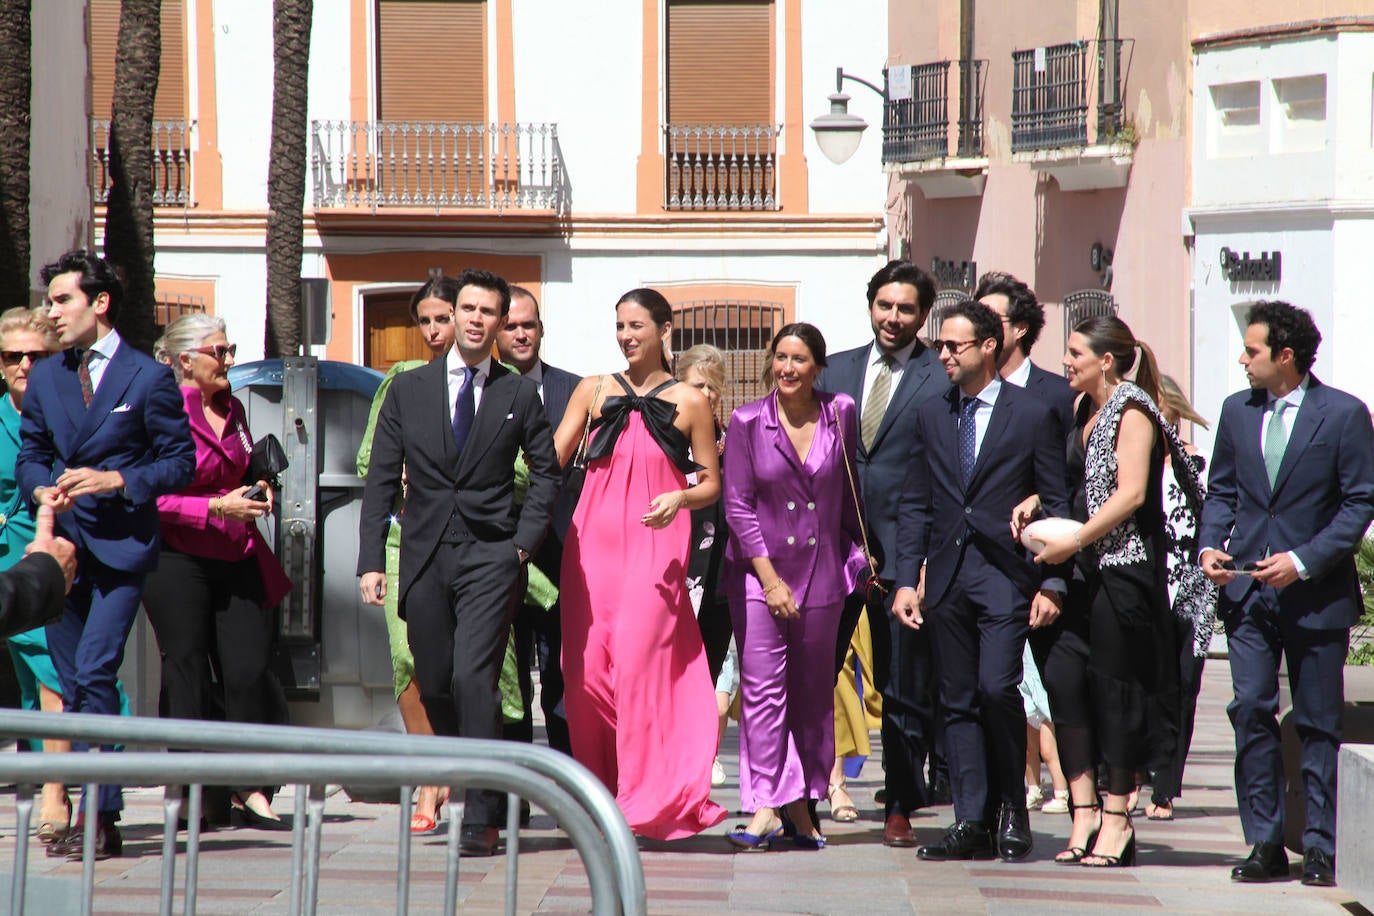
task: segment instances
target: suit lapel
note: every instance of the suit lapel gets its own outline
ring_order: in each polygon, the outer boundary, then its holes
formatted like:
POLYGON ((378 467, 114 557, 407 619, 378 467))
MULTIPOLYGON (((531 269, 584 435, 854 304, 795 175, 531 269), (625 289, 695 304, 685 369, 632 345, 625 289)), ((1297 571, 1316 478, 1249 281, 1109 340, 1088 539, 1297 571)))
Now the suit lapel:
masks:
POLYGON ((1261 443, 1261 433, 1267 393, 1262 389, 1252 391, 1251 396, 1243 406, 1241 415, 1240 446, 1237 450, 1238 476, 1245 472, 1260 481, 1267 491, 1271 491, 1265 466, 1261 443), (1245 470, 1240 469, 1243 463, 1245 470))
POLYGON ((59 401, 73 431, 81 429, 87 413, 77 371, 69 363, 74 360, 74 351, 68 350, 52 358, 60 361, 60 365, 55 366, 54 377, 59 401))
POLYGON ((1003 383, 1000 393, 993 407, 974 466, 967 490, 971 492, 980 483, 990 461, 989 456, 1000 440, 1009 422, 1012 411, 1011 398, 1007 397, 1009 384, 1003 383))
POLYGON ((840 440, 837 428, 837 414, 835 410, 833 396, 819 395, 820 411, 816 429, 810 449, 803 464, 803 468, 808 478, 813 478, 825 463, 831 451, 835 449, 840 440))
POLYGON ((127 342, 121 341, 112 358, 108 360, 89 406, 79 426, 76 441, 82 443, 89 441, 97 430, 109 417, 113 409, 118 406, 133 380, 140 371, 126 350, 127 342))
POLYGON ((515 385, 509 384, 511 373, 493 359, 490 370, 482 391, 482 397, 456 469, 456 480, 461 481, 476 468, 489 449, 500 427, 506 420, 514 401, 515 385))
POLYGON ((780 422, 778 414, 776 397, 770 395, 764 404, 763 419, 767 434, 776 450, 795 471, 802 471, 801 463, 791 442, 780 422))
POLYGON ((1273 488, 1275 495, 1281 489, 1300 459, 1302 454, 1313 439, 1325 418, 1324 405, 1324 392, 1319 382, 1313 377, 1304 396, 1303 402, 1298 411, 1292 432, 1289 437, 1273 488))
POLYGON ((892 394, 878 430, 874 437, 873 449, 877 450, 888 432, 916 394, 927 382, 932 372, 930 361, 922 358, 927 349, 918 341, 899 379, 896 391, 892 394))

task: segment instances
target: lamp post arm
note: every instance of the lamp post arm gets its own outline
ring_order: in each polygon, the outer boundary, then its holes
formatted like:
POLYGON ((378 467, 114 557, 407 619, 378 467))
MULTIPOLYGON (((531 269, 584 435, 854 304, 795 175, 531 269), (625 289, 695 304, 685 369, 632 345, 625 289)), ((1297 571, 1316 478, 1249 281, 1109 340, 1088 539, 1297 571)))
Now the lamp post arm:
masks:
POLYGON ((862 78, 845 73, 842 67, 837 67, 836 72, 836 89, 837 93, 842 92, 842 85, 844 80, 849 80, 866 86, 877 94, 886 102, 887 98, 886 92, 881 88, 874 84, 862 78))

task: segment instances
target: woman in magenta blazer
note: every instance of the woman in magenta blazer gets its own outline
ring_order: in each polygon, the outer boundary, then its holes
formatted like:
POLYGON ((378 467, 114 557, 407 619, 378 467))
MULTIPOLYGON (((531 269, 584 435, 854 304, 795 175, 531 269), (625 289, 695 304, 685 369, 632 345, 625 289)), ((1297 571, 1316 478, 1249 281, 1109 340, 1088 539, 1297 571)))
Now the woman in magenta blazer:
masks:
MULTIPOLYGON (((220 705, 226 721, 250 723, 284 723, 285 697, 268 664, 274 633, 273 610, 292 586, 258 529, 256 520, 271 511, 272 490, 260 481, 266 500, 250 499, 243 481, 253 448, 243 405, 231 395, 227 372, 234 364, 235 347, 228 342, 222 318, 190 313, 171 322, 156 348, 156 356, 176 371, 196 451, 195 475, 186 489, 157 498, 162 542, 158 566, 146 581, 142 599, 162 654, 160 710, 163 716, 191 719, 217 718, 220 705), (219 686, 212 688, 212 668, 219 686)), ((230 802, 248 825, 268 829, 289 829, 273 811, 263 787, 234 787, 230 802)))
POLYGON ((814 381, 826 363, 824 338, 813 325, 795 322, 782 328, 772 341, 766 379, 770 376, 777 387, 763 399, 740 406, 733 415, 723 463, 724 508, 731 535, 724 574, 740 657, 741 703, 740 783, 743 807, 756 812, 750 824, 737 826, 726 837, 740 848, 761 848, 786 831, 801 848, 819 849, 825 844, 806 802, 825 797, 834 756, 832 665, 840 611, 864 562, 860 510, 853 482, 858 429, 854 403, 848 396, 814 390, 814 381))

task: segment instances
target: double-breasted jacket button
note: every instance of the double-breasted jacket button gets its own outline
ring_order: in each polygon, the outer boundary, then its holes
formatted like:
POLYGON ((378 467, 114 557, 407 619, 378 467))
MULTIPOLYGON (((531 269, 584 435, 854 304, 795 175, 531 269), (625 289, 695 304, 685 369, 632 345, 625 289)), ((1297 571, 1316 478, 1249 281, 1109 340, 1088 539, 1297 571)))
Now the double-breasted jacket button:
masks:
POLYGON ((795 536, 787 536, 787 543, 792 546, 795 542, 795 536))

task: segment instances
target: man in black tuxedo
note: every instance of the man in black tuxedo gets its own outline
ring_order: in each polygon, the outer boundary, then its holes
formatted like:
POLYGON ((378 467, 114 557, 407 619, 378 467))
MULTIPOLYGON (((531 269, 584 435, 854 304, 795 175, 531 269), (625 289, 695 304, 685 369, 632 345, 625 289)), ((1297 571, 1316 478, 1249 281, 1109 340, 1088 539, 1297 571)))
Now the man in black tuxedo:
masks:
POLYGON ((989 307, 967 300, 955 306, 942 324, 939 346, 946 373, 954 385, 943 398, 929 400, 916 411, 914 444, 905 485, 898 493, 897 586, 892 612, 906 626, 919 630, 928 618, 939 663, 939 681, 956 821, 940 842, 921 847, 917 855, 930 861, 999 856, 1006 860, 1023 859, 1032 848, 1022 777, 1026 746, 1025 717, 1018 687, 1023 675, 1022 657, 1029 630, 1051 623, 1060 613, 1065 587, 1062 568, 1039 568, 1009 531, 1014 506, 1038 493, 1048 515, 1068 515, 1064 448, 1046 405, 1030 393, 1001 381, 995 366, 1003 338, 1001 320, 989 307))
POLYGON ((991 308, 1001 319, 1003 327, 1003 343, 998 369, 1002 379, 1027 390, 1051 407, 1053 419, 1061 426, 1061 439, 1065 440, 1073 425, 1073 409, 1076 395, 1062 374, 1048 371, 1033 363, 1029 356, 1045 324, 1044 308, 1028 285, 1007 272, 993 271, 982 275, 972 298, 991 308))
MULTIPOLYGON (((492 273, 469 269, 460 275, 455 344, 444 358, 396 376, 379 413, 361 511, 358 571, 364 603, 382 604, 386 588, 384 553, 391 512, 405 472, 405 516, 399 570, 399 614, 406 620, 421 696, 434 732, 443 735, 493 739, 500 735, 499 675, 524 564, 543 541, 561 477, 549 425, 534 382, 505 369, 491 357, 491 347, 510 307, 507 282, 492 273), (514 504, 514 463, 521 448, 530 472, 529 490, 522 507, 514 504)), ((460 848, 467 855, 491 855, 497 842, 497 793, 468 791, 460 848)))
MULTIPOLYGON (((860 439, 857 462, 867 524, 882 565, 879 572, 887 597, 874 591, 866 600, 873 644, 874 682, 883 695, 884 843, 893 846, 915 846, 909 815, 915 810, 935 803, 924 767, 930 756, 932 781, 937 778, 934 666, 927 634, 901 626, 889 613, 897 553, 896 494, 901 489, 912 454, 915 412, 921 404, 945 392, 949 387, 937 357, 917 339, 936 297, 932 278, 909 261, 893 260, 874 274, 867 286, 867 304, 874 337, 871 344, 832 355, 818 380, 818 387, 852 396, 860 415, 860 439)), ((865 602, 862 593, 847 601, 838 636, 837 673, 865 602)))
MULTIPOLYGON (((522 603, 515 622, 517 653, 524 714, 522 721, 506 725, 505 737, 528 742, 533 740, 532 687, 529 661, 533 654, 540 669, 540 701, 550 747, 572 755, 567 723, 562 704, 564 685, 561 667, 561 610, 557 603, 547 610, 522 603)), ((557 430, 580 376, 547 364, 540 358, 544 333, 539 303, 531 291, 519 285, 510 286, 511 303, 506 323, 497 334, 497 345, 502 360, 536 383, 551 428, 557 430)), ((563 490, 554 506, 551 531, 534 557, 535 563, 555 585, 559 584, 563 544, 578 494, 563 490)))
POLYGON ((1199 528, 1200 566, 1221 589, 1219 614, 1226 628, 1234 697, 1228 707, 1236 738, 1236 794, 1246 842, 1254 845, 1249 857, 1232 871, 1233 880, 1247 882, 1288 878, 1288 862, 1284 847, 1285 780, 1277 720, 1279 658, 1285 656, 1295 722, 1301 743, 1301 784, 1306 803, 1303 884, 1334 884, 1337 764, 1343 707, 1344 666, 1350 629, 1363 612, 1354 555, 1374 514, 1374 439, 1367 405, 1349 394, 1324 385, 1310 372, 1321 336, 1308 312, 1283 302, 1259 302, 1249 310, 1241 360, 1252 388, 1227 397, 1218 423, 1208 487, 1199 528))

